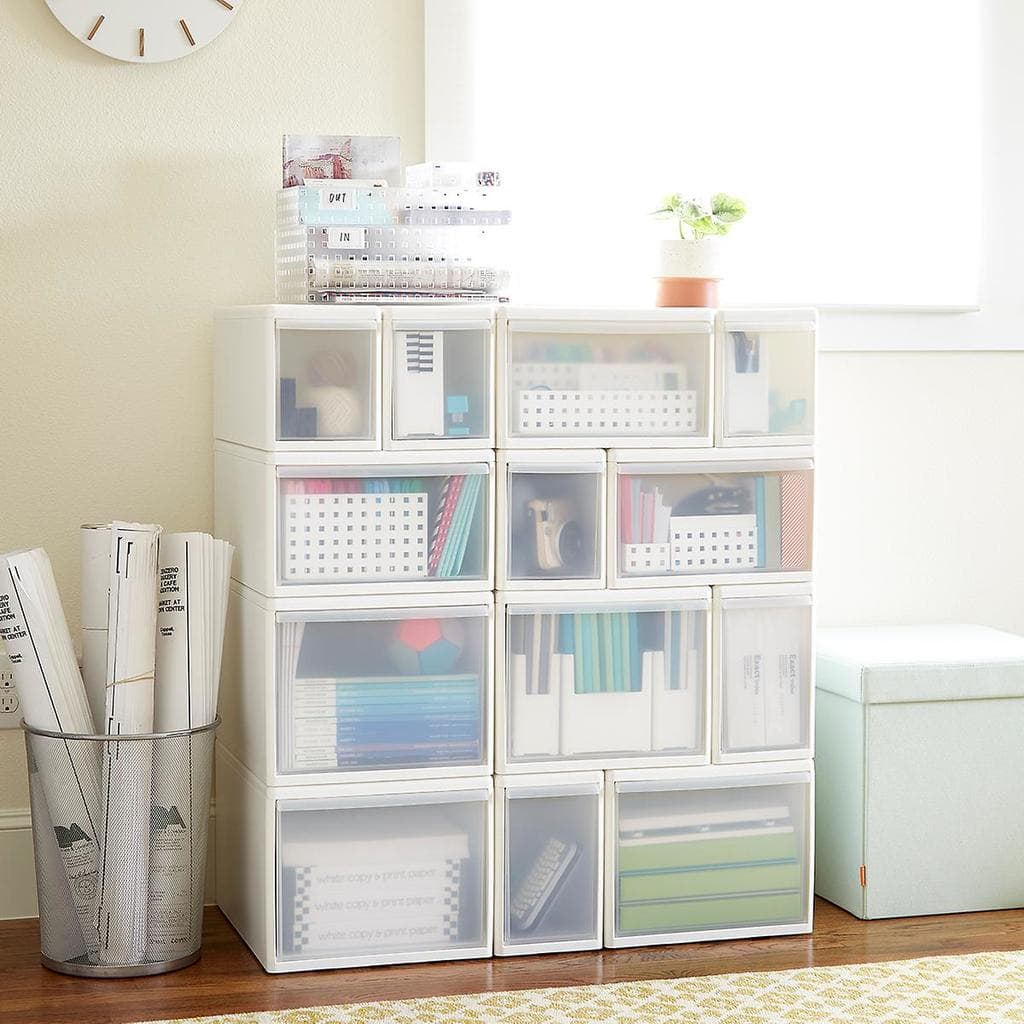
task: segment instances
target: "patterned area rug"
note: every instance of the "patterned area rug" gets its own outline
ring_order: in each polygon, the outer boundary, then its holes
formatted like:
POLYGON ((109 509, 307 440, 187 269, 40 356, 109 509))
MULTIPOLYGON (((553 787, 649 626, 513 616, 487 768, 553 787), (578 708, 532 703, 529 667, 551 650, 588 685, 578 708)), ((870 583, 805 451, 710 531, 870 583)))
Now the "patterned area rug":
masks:
POLYGON ((1003 1024, 1024 1021, 1024 951, 930 958, 872 964, 636 982, 596 986, 541 989, 192 1018, 158 1024, 664 1024, 953 1024, 1003 1024))

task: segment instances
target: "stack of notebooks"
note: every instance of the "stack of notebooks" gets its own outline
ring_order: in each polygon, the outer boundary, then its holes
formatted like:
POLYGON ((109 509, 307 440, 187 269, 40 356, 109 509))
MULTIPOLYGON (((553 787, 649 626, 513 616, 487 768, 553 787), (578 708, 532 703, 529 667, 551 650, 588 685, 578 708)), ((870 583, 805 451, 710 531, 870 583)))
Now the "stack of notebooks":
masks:
MULTIPOLYGON (((278 680, 282 722, 288 723, 280 735, 280 758, 284 771, 391 768, 479 763, 483 757, 483 715, 485 706, 479 672, 456 672, 460 661, 468 660, 467 669, 474 660, 460 658, 443 666, 445 671, 423 671, 417 674, 389 674, 375 655, 363 660, 361 675, 338 676, 327 674, 346 647, 335 639, 317 659, 315 634, 309 642, 315 656, 303 658, 303 641, 310 638, 305 622, 287 621, 280 624, 278 680)), ((381 647, 380 634, 348 635, 347 643, 381 647)))
POLYGON ((397 477, 374 479, 364 478, 284 479, 282 483, 283 502, 288 532, 288 560, 284 568, 289 578, 301 576, 308 562, 314 564, 321 576, 326 569, 336 570, 338 575, 375 575, 378 569, 411 576, 458 577, 463 574, 469 542, 479 518, 485 474, 444 476, 438 492, 435 478, 429 480, 397 477), (312 495, 351 495, 353 500, 333 499, 315 515, 307 514, 302 498, 312 495), (361 495, 406 495, 410 499, 401 503, 360 500, 361 495), (420 518, 427 504, 436 506, 429 533, 420 518), (344 540, 343 550, 333 550, 337 540, 344 540))
POLYGON ((283 706, 290 709, 290 730, 285 738, 284 763, 295 771, 333 770, 338 768, 385 769, 440 764, 447 766, 479 763, 482 757, 482 717, 480 677, 474 674, 445 675, 373 676, 358 678, 299 678, 283 680, 283 706))
POLYGON ((620 824, 617 867, 619 930, 623 933, 671 933, 772 923, 799 922, 805 910, 800 835, 786 804, 754 807, 724 807, 704 812, 639 815, 623 818, 620 824))
POLYGON ((377 809, 376 825, 369 834, 354 832, 344 838, 332 833, 318 812, 318 829, 295 826, 293 813, 282 820, 280 945, 282 954, 289 957, 375 953, 383 950, 438 949, 459 945, 462 877, 470 854, 469 835, 454 824, 419 822, 414 828, 404 827, 390 813, 391 823, 381 821, 382 812, 377 809))
POLYGON ((483 474, 447 477, 442 487, 432 531, 428 567, 429 576, 450 577, 461 575, 469 538, 474 524, 484 482, 483 474))

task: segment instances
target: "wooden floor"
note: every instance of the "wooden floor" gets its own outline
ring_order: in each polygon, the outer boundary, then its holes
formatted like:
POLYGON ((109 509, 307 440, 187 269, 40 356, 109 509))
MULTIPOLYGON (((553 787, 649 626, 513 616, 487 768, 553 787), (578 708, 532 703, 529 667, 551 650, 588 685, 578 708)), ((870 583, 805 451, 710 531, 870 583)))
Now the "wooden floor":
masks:
POLYGON ((113 982, 79 979, 53 974, 38 965, 38 930, 35 920, 0 922, 0 1023, 8 1024, 110 1024, 235 1012, 497 990, 612 982, 876 961, 983 951, 1024 949, 1024 910, 863 922, 819 899, 813 935, 783 938, 353 970, 267 976, 219 911, 207 909, 202 960, 191 968, 161 977, 113 982))

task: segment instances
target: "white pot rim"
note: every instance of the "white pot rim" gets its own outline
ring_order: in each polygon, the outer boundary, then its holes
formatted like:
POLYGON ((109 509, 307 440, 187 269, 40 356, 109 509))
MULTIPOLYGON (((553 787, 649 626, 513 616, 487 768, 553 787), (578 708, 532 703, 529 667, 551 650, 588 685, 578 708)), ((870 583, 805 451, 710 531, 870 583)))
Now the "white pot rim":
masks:
POLYGON ((720 280, 722 276, 722 249, 720 236, 707 236, 700 239, 662 239, 659 245, 657 278, 690 278, 714 280, 720 280))

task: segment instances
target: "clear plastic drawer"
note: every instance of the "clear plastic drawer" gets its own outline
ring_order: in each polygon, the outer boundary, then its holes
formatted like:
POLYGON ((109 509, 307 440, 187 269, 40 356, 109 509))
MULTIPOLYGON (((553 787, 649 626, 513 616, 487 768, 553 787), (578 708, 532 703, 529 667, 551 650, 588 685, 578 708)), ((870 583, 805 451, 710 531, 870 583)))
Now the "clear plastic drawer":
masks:
POLYGON ((709 400, 713 331, 711 314, 703 316, 689 310, 682 314, 623 313, 607 312, 603 320, 565 312, 509 313, 504 331, 498 384, 504 405, 499 441, 503 447, 585 446, 588 442, 622 446, 638 441, 671 446, 710 446, 709 400))
POLYGON ((709 591, 699 588, 652 600, 618 593, 597 600, 561 595, 524 595, 506 603, 496 646, 504 660, 498 729, 499 771, 528 771, 570 761, 579 768, 599 768, 607 765, 694 764, 707 763, 708 617, 709 591))
POLYGON ((372 325, 294 325, 284 322, 277 325, 277 438, 282 441, 317 440, 341 441, 376 440, 379 419, 377 377, 380 371, 378 330, 372 325))
POLYGON ((500 871, 496 881, 496 953, 502 955, 588 949, 601 947, 602 777, 599 773, 577 773, 555 776, 546 775, 499 779, 496 838, 500 871))
POLYGON ((810 844, 811 782, 810 771, 771 773, 665 777, 624 781, 621 777, 642 773, 613 773, 608 782, 610 789, 608 878, 610 910, 605 929, 609 946, 695 941, 760 934, 789 934, 810 930, 810 844))
POLYGON ((296 584, 459 579, 486 580, 489 536, 488 466, 468 463, 454 472, 450 467, 427 465, 351 469, 318 467, 314 474, 298 469, 279 469, 280 537, 280 576, 282 583, 296 584))
POLYGON ((283 962, 300 961, 314 968, 318 961, 386 962, 413 959, 444 959, 489 946, 490 896, 488 850, 490 804, 488 789, 408 793, 383 787, 379 793, 313 800, 279 800, 277 804, 277 959, 283 962))
POLYGON ((489 451, 450 451, 440 463, 437 452, 404 451, 400 461, 384 460, 375 452, 346 452, 343 458, 328 451, 268 453, 217 441, 214 455, 215 529, 237 549, 232 573, 240 583, 267 597, 326 597, 363 594, 493 590, 493 457, 489 451))
POLYGON ((389 403, 389 446, 395 448, 420 448, 493 447, 493 366, 494 322, 489 310, 469 310, 466 316, 439 310, 411 310, 392 313, 388 319, 388 357, 390 365, 389 403))
POLYGON ((810 458, 773 461, 631 461, 632 457, 615 452, 614 492, 608 502, 616 540, 614 586, 630 586, 639 581, 672 581, 686 576, 697 582, 755 581, 766 574, 787 575, 792 579, 805 578, 812 566, 813 510, 813 464, 810 458))
POLYGON ((604 584, 605 526, 605 453, 587 451, 576 454, 539 452, 501 458, 499 466, 498 531, 500 549, 499 588, 524 589, 544 587, 600 587, 604 584))
POLYGON ((215 438, 268 453, 323 450, 352 451, 380 450, 383 446, 381 426, 383 347, 380 311, 371 307, 328 309, 273 305, 231 307, 216 311, 213 355, 215 438))
POLYGON ((814 436, 816 333, 816 318, 813 310, 729 311, 719 314, 717 357, 718 365, 717 442, 724 445, 752 445, 810 443, 814 436))
POLYGON ((278 771, 287 774, 382 773, 401 769, 419 774, 488 765, 491 616, 488 607, 468 604, 461 607, 384 609, 330 612, 279 612, 276 617, 278 749, 278 771))
POLYGON ((808 757, 811 750, 810 724, 813 696, 812 599, 809 587, 787 584, 758 587, 716 587, 714 607, 716 672, 712 759, 721 762, 808 757))

